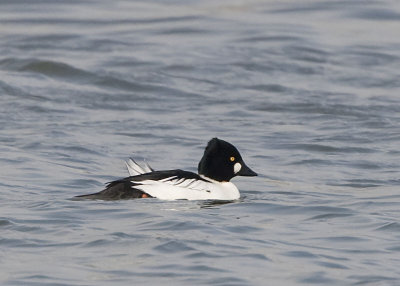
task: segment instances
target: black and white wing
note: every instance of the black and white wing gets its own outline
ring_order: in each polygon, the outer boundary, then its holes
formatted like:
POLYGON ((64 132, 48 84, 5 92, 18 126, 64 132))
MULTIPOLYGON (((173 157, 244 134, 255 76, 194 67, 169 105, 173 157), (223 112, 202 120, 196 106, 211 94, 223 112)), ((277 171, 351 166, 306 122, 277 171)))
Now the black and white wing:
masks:
POLYGON ((78 198, 95 199, 111 200, 126 199, 148 197, 155 197, 168 200, 179 199, 197 199, 199 193, 208 193, 207 187, 210 182, 202 178, 197 174, 180 170, 170 170, 168 171, 155 171, 134 176, 132 176, 109 183, 103 191, 97 193, 86 195, 77 196, 78 198))
POLYGON ((212 191, 215 187, 211 182, 194 173, 178 170, 174 170, 173 172, 165 173, 166 177, 156 180, 149 178, 138 181, 138 177, 134 177, 130 180, 134 185, 134 187, 144 192, 153 197, 166 200, 179 200, 177 199, 196 200, 209 199, 212 191))
POLYGON ((129 177, 109 183, 103 191, 89 195, 77 196, 80 198, 94 199, 113 200, 152 197, 167 200, 234 200, 240 197, 238 189, 230 182, 216 182, 200 176, 194 173, 180 170, 169 170, 167 171, 155 171, 134 176, 129 177))

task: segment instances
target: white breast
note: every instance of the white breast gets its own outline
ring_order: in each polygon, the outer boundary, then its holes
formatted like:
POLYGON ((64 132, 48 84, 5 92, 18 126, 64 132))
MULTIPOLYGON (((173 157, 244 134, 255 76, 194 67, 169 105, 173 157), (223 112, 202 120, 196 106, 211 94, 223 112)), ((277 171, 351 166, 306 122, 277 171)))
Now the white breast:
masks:
POLYGON ((140 185, 135 185, 134 188, 139 189, 153 197, 165 200, 177 200, 181 199, 192 200, 235 200, 240 198, 240 194, 236 186, 230 182, 219 182, 208 179, 212 182, 206 182, 201 180, 191 179, 175 179, 172 177, 158 181, 148 180, 136 182, 132 181, 134 183, 140 185))

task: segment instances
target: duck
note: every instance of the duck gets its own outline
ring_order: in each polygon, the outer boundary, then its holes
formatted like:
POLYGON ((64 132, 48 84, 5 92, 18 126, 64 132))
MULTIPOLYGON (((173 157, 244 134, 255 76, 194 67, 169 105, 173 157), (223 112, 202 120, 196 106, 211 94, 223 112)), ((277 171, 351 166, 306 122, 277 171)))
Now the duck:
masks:
POLYGON ((125 178, 113 181, 108 183, 104 190, 96 193, 77 196, 74 198, 83 199, 113 200, 147 198, 156 198, 162 200, 215 200, 232 201, 240 198, 240 193, 238 189, 230 180, 237 176, 257 176, 257 173, 250 169, 245 163, 236 147, 226 141, 217 138, 213 138, 208 142, 203 155, 198 165, 198 173, 186 171, 180 169, 157 171, 152 168, 147 163, 139 164, 131 158, 125 162, 130 176, 125 178))

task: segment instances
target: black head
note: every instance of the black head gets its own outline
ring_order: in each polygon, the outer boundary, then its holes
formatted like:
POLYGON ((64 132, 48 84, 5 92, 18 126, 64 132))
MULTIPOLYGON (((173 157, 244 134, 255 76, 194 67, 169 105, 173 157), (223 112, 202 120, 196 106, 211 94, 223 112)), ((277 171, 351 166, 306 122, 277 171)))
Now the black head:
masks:
POLYGON ((224 181, 228 181, 235 176, 257 176, 257 174, 253 171, 244 163, 242 158, 238 150, 231 144, 225 141, 221 140, 217 138, 212 138, 214 139, 210 140, 204 152, 204 154, 198 166, 198 173, 207 177, 221 182, 224 181))

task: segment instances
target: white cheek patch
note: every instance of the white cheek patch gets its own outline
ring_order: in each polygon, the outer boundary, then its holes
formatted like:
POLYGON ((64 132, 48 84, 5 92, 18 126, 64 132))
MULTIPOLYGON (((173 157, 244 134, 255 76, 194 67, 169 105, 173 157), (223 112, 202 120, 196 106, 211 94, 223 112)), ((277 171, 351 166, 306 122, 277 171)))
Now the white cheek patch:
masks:
POLYGON ((234 166, 234 174, 236 174, 241 170, 242 166, 240 163, 235 163, 234 166))

